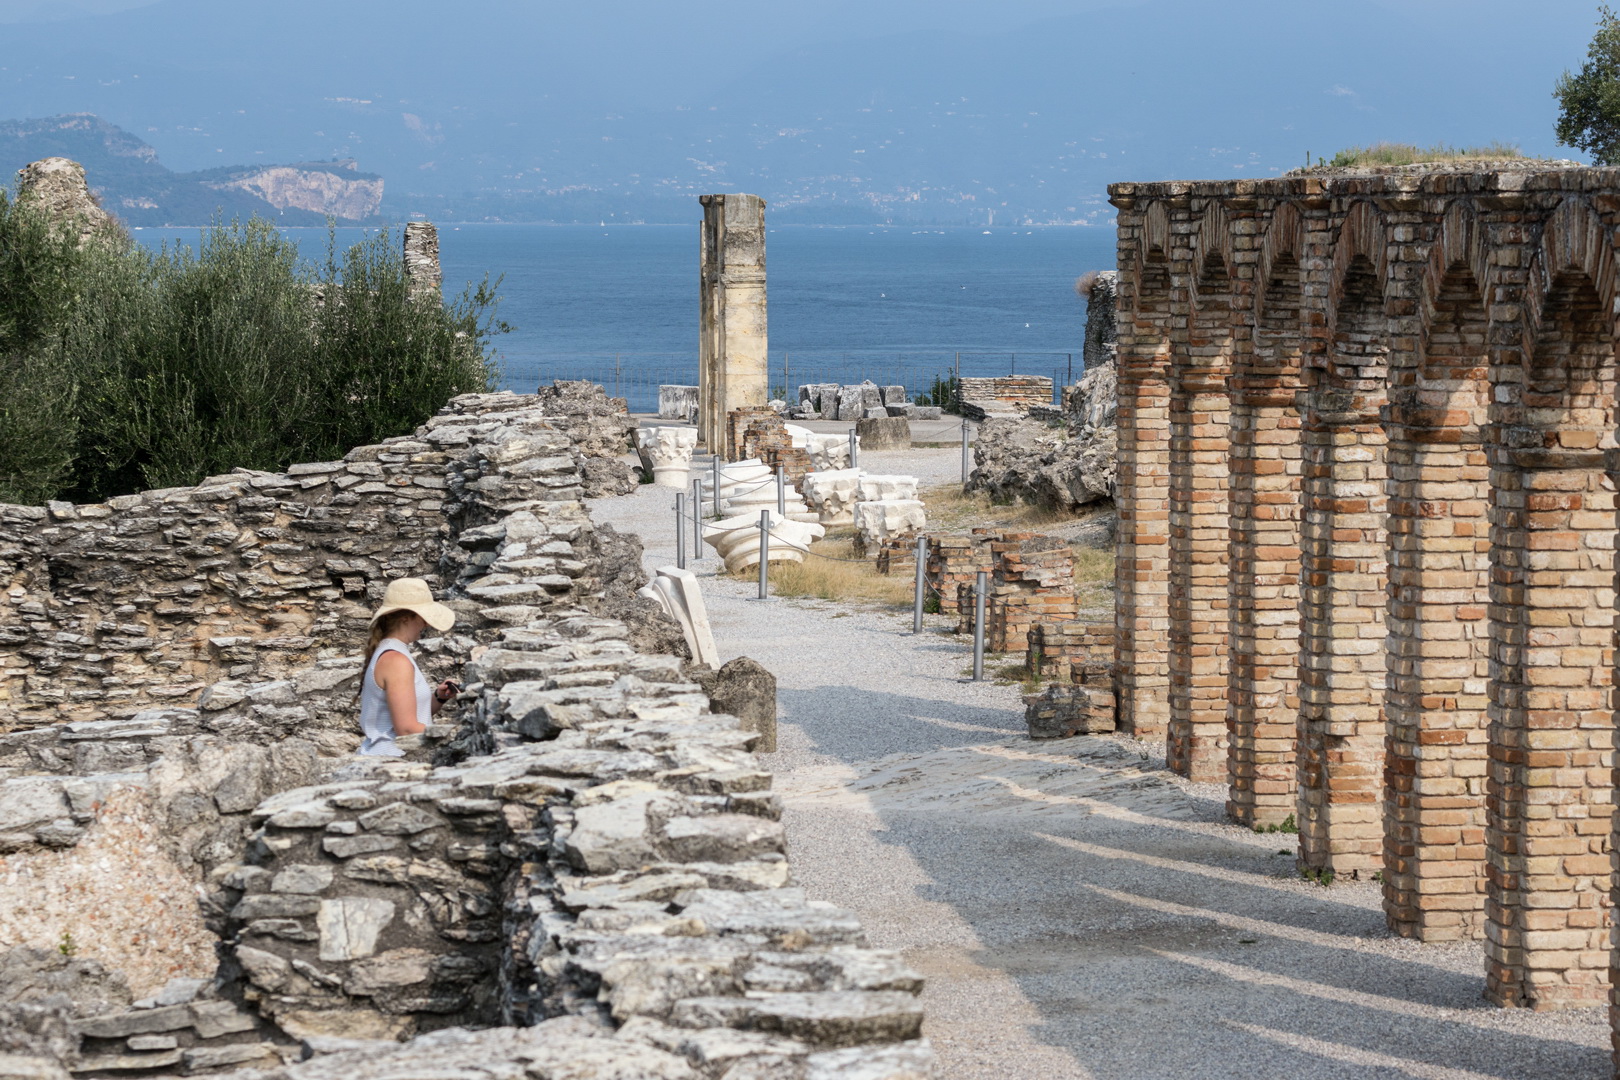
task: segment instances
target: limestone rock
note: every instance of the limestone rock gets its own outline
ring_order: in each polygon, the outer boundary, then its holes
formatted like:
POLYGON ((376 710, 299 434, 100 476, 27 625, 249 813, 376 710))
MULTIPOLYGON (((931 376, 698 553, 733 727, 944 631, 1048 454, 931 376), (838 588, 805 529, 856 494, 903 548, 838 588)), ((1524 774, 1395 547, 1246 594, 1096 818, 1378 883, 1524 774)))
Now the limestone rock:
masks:
POLYGON ((777 689, 775 676, 761 664, 747 657, 737 657, 715 670, 693 669, 692 676, 708 696, 713 711, 734 716, 741 720, 744 730, 756 732, 762 737, 755 749, 762 754, 776 751, 777 689))
POLYGON ((82 244, 99 231, 115 228, 113 218, 103 209, 88 188, 83 167, 78 163, 62 157, 50 157, 29 164, 17 172, 17 200, 36 205, 54 222, 76 231, 82 244))
POLYGON ((905 418, 885 415, 881 418, 873 417, 859 420, 856 425, 859 442, 862 449, 870 451, 899 450, 910 449, 911 437, 909 421, 905 418))
POLYGON ((965 488, 970 491, 985 491, 996 501, 1020 501, 1067 510, 1111 499, 1115 488, 1117 435, 1113 429, 1054 427, 1042 421, 1011 419, 990 419, 981 424, 974 453, 976 466, 965 488))

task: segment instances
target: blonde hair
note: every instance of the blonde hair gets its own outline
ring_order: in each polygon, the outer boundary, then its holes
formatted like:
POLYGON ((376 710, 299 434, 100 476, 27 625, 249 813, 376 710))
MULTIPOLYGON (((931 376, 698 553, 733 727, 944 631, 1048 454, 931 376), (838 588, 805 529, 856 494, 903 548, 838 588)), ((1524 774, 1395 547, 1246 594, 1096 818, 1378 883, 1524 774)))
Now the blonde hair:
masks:
POLYGON ((357 698, 363 690, 366 675, 377 649, 385 638, 391 637, 397 628, 416 613, 408 609, 401 609, 384 614, 371 623, 365 655, 361 668, 359 684, 356 693, 357 698))

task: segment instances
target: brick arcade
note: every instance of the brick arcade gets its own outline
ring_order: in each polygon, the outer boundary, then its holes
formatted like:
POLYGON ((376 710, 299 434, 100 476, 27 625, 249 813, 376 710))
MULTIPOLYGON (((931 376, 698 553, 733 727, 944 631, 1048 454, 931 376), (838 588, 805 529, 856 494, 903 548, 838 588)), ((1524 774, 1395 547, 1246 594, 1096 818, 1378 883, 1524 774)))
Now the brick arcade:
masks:
POLYGON ((1231 819, 1256 827, 1296 818, 1301 869, 1363 879, 1381 872, 1387 921, 1394 933, 1427 941, 1483 938, 1489 1000, 1539 1009, 1598 1004, 1609 996, 1615 648, 1616 321, 1620 172, 1534 168, 1491 172, 1402 170, 1204 183, 1113 184, 1109 193, 1119 212, 1119 459, 1116 651, 1121 730, 1167 741, 1170 766, 1192 779, 1227 783, 1231 819))

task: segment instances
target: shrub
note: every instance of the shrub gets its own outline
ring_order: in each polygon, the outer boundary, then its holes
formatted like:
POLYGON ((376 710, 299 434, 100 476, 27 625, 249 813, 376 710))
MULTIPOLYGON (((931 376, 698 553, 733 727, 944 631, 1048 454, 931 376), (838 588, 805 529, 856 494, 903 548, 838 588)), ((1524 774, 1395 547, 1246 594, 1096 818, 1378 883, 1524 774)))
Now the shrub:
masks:
POLYGON ((489 339, 508 328, 493 317, 497 298, 488 279, 448 304, 413 296, 395 237, 384 231, 340 253, 332 236, 323 265, 301 260, 294 244, 261 219, 216 225, 205 231, 196 252, 180 244, 154 252, 119 241, 78 246, 43 225, 29 208, 0 202, 0 290, 17 278, 29 288, 0 300, 0 392, 9 391, 0 405, 0 499, 36 502, 53 496, 91 502, 146 488, 186 485, 237 467, 276 470, 298 461, 336 458, 351 447, 410 432, 455 394, 488 390, 496 374, 489 339))
POLYGON ((954 374, 945 377, 935 376, 930 389, 919 394, 914 399, 914 404, 925 406, 940 406, 945 412, 954 414, 959 411, 958 397, 960 384, 958 378, 954 374))

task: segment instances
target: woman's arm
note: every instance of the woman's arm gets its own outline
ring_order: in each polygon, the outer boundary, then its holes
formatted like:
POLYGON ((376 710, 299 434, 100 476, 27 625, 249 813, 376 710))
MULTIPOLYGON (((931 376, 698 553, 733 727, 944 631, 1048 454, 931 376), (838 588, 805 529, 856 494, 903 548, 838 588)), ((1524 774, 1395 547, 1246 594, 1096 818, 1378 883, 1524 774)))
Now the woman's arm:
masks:
POLYGON ((417 720, 416 713, 415 671, 409 659, 401 653, 391 649, 378 658, 374 671, 374 679, 385 692, 396 736, 420 733, 426 730, 426 726, 417 720))

